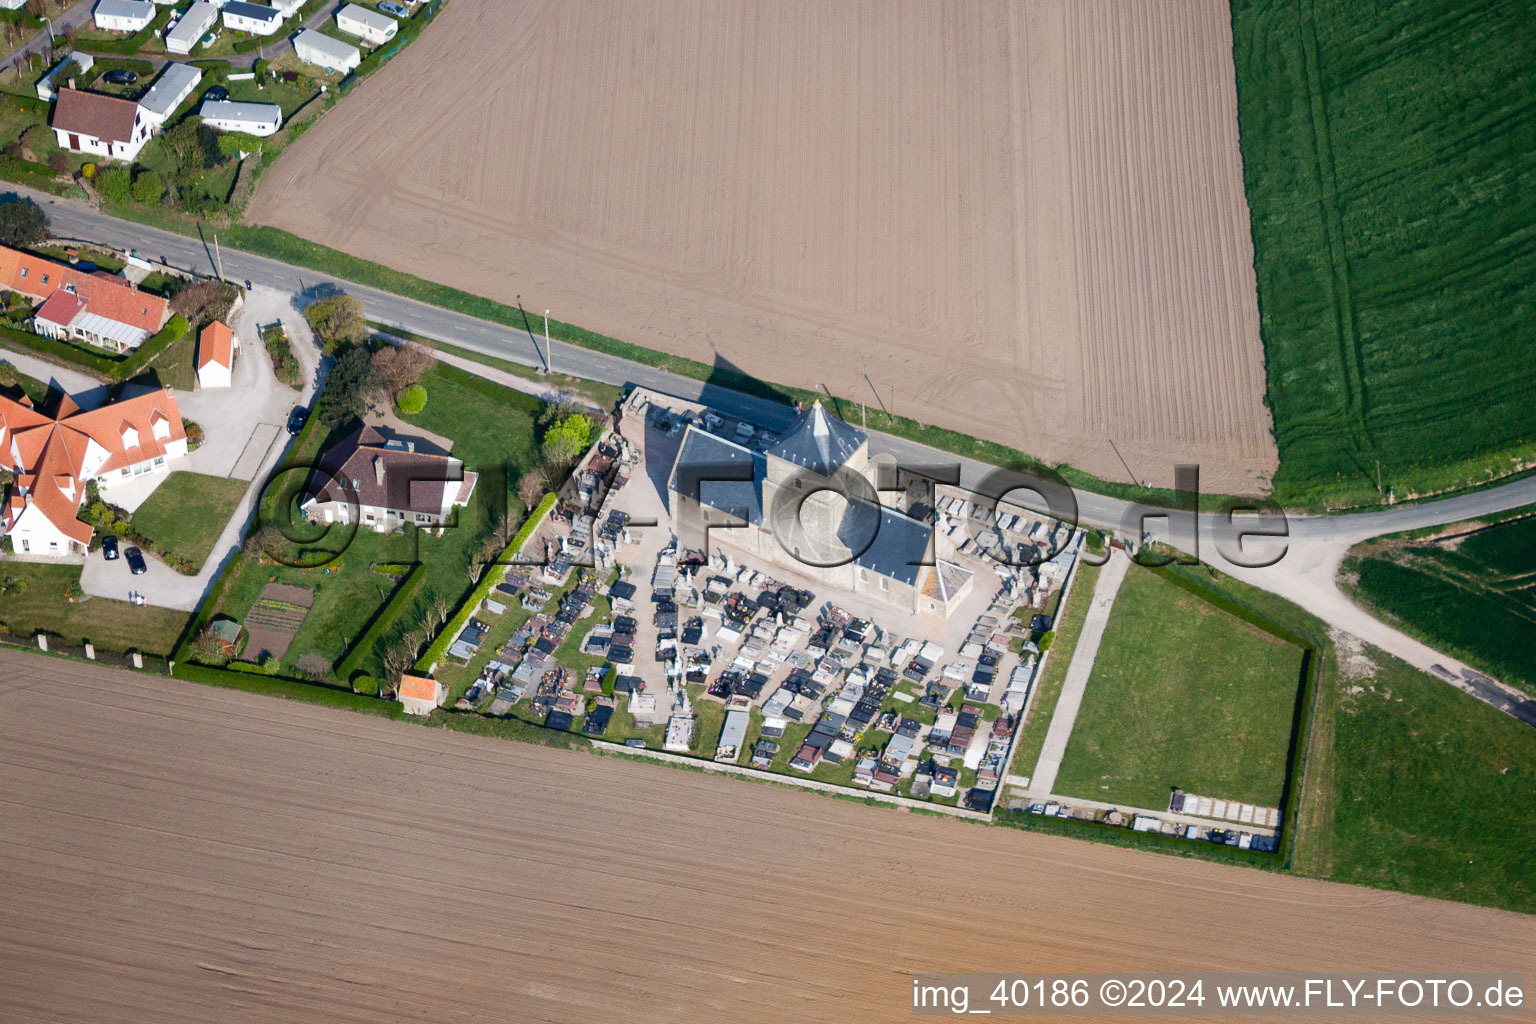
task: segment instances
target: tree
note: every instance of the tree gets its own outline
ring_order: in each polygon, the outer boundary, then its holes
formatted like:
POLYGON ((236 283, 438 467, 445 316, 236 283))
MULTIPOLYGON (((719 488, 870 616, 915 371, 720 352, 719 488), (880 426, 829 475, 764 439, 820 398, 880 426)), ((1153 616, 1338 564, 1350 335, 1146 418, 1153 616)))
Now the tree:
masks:
POLYGON ((99 172, 94 179, 97 191, 103 198, 116 203, 126 203, 132 199, 132 182, 128 169, 121 166, 111 166, 99 172))
POLYGON ((534 508, 544 495, 547 485, 547 478, 542 469, 536 468, 523 474, 518 483, 518 497, 524 507, 528 509, 534 508))
POLYGON ((193 640, 190 650, 193 660, 206 665, 224 665, 228 660, 228 656, 221 642, 209 629, 205 629, 193 640))
POLYGON ((411 342, 398 345, 388 345, 374 353, 372 359, 376 375, 392 397, 397 398, 405 389, 420 382, 435 363, 435 356, 423 346, 411 342))
POLYGON ((380 389, 367 352, 357 347, 350 347, 341 353, 326 378, 318 415, 323 423, 334 426, 352 417, 362 418, 380 389))
POLYGON ((0 243, 12 247, 26 247, 40 243, 49 236, 49 223, 45 211, 31 200, 16 197, 0 204, 0 243))
POLYGON ((361 302, 351 295, 338 294, 315 301, 305 311, 305 316, 327 355, 334 354, 340 346, 359 344, 367 338, 368 332, 361 302))
POLYGON ((562 473, 571 466, 586 448, 590 439, 592 424, 587 417, 579 413, 573 413, 566 416, 546 431, 543 443, 543 450, 546 460, 562 473))
POLYGON ((192 324, 202 324, 207 321, 226 317, 238 293, 235 286, 221 281, 205 280, 186 284, 172 297, 170 305, 173 312, 184 317, 192 324))
POLYGON ((18 386, 20 379, 20 375, 16 368, 11 364, 7 362, 0 362, 0 387, 4 387, 8 388, 18 386))
POLYGON ((142 170, 133 179, 131 193, 133 200, 142 203, 155 203, 159 201, 163 192, 163 186, 159 174, 152 170, 142 170))
POLYGON ((400 393, 396 403, 398 411, 404 415, 414 415, 420 413, 425 407, 427 400, 427 390, 419 384, 411 384, 400 393))
POLYGON ((203 123, 200 119, 186 118, 162 134, 163 143, 173 152, 180 169, 194 175, 218 165, 221 159, 217 133, 203 123))

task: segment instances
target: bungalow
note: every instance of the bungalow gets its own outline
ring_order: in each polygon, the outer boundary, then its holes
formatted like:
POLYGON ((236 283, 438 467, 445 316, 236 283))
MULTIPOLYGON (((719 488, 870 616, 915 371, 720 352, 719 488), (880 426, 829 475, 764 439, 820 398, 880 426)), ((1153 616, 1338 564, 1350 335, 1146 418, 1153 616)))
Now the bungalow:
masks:
POLYGON ((336 17, 337 28, 344 33, 357 37, 372 45, 377 46, 393 38, 398 30, 398 21, 375 10, 360 6, 355 3, 348 3, 337 12, 336 17))
POLYGON ((60 92, 54 109, 52 125, 59 148, 132 162, 151 136, 153 125, 139 104, 126 99, 65 88, 60 92))
POLYGON ((433 710, 443 705, 447 695, 447 690, 444 684, 431 678, 407 674, 402 677, 398 690, 398 699, 406 713, 423 716, 430 715, 433 710))
POLYGON ((332 38, 312 29, 304 29, 293 39, 294 52, 300 60, 333 72, 348 72, 354 70, 361 62, 361 53, 357 47, 332 38))
POLYGON ((238 132, 260 137, 267 137, 276 133, 283 124, 281 107, 274 104, 209 100, 204 99, 199 111, 199 116, 209 127, 228 132, 238 132))
POLYGON ((408 523, 424 528, 439 527, 450 518, 454 509, 468 504, 475 486, 478 474, 464 471, 462 462, 447 455, 417 450, 417 442, 399 438, 388 438, 375 427, 364 426, 321 456, 320 467, 312 477, 310 494, 300 503, 300 510, 314 522, 347 523, 354 519, 380 533, 400 530, 408 523))
POLYGON ((104 31, 137 32, 147 27, 155 17, 156 12, 155 5, 149 0, 99 0, 93 11, 93 20, 96 28, 104 31))
POLYGON ((219 11, 215 3, 198 0, 185 11, 173 29, 164 36, 165 47, 170 53, 187 55, 210 30, 218 19, 219 11))
POLYGON ((192 93, 201 82, 202 70, 187 64, 172 62, 166 65, 164 71, 139 101, 139 105, 152 130, 159 128, 192 93))
POLYGON ((280 29, 284 21, 284 14, 275 8, 239 0, 231 0, 222 8, 222 21, 224 26, 230 30, 265 36, 273 35, 280 29))
POLYGON ((229 327, 215 319, 199 334, 197 376, 199 385, 203 388, 229 388, 232 383, 232 368, 234 356, 238 348, 238 343, 229 327))
POLYGON ((93 528, 77 518, 87 483, 94 480, 110 487, 110 482, 168 470, 169 460, 187 455, 187 440, 173 391, 166 387, 85 411, 71 397, 62 394, 49 412, 34 407, 28 399, 15 400, 0 396, 0 466, 14 475, 5 500, 3 527, 17 557, 83 554, 89 547, 93 528))
POLYGON ((37 333, 58 340, 80 340, 120 352, 136 347, 164 325, 169 313, 167 300, 141 290, 123 278, 101 271, 88 274, 69 266, 0 245, 0 290, 19 294, 42 304, 34 313, 33 328, 37 333))

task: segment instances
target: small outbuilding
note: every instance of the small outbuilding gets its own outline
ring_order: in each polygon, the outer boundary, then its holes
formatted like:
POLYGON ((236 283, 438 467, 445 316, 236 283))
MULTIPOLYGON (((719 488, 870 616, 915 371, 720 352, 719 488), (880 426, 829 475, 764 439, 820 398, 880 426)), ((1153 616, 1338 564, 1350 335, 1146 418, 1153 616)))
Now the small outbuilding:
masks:
POLYGON ((356 69, 361 62, 361 52, 357 47, 335 39, 311 29, 304 29, 293 39, 294 52, 301 61, 323 68, 328 71, 344 73, 356 69))
POLYGON ((214 3, 197 0, 185 11, 173 29, 166 34, 164 39, 165 47, 170 53, 184 55, 189 54, 213 27, 219 16, 218 8, 214 3))
POLYGON ((359 38, 370 45, 377 46, 393 38, 398 30, 398 21, 376 10, 361 6, 355 3, 348 3, 339 10, 336 15, 337 28, 345 33, 359 38))
POLYGON ((275 8, 239 0, 231 0, 222 8, 222 20, 225 27, 231 30, 264 36, 273 35, 281 28, 284 21, 284 14, 275 8))
POLYGON ((203 389, 231 387, 233 359, 238 344, 230 328, 222 322, 214 320, 199 335, 197 376, 199 384, 203 389))
POLYGON ((406 713, 424 716, 428 715, 445 702, 447 691, 444 684, 428 677, 407 674, 402 677, 398 690, 398 699, 406 713))
POLYGON ((199 115, 207 126, 223 131, 243 133, 259 137, 271 136, 280 130, 283 122, 281 108, 274 104, 210 100, 205 99, 199 109, 199 115))
POLYGON ((93 22, 96 28, 101 30, 131 33, 141 31, 153 21, 156 11, 155 5, 149 0, 99 0, 93 11, 93 22))

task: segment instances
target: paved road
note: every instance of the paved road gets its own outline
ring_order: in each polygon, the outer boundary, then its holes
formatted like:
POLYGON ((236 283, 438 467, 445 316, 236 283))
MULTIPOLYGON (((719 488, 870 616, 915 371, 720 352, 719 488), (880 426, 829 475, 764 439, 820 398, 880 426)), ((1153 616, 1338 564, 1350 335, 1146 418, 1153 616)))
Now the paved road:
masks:
MULTIPOLYGON (((1199 557, 1226 572, 1304 605, 1327 621, 1424 670, 1444 667, 1460 688, 1536 726, 1536 703, 1493 681, 1472 680, 1469 668, 1365 614, 1337 589, 1334 572, 1350 545, 1380 534, 1452 522, 1536 503, 1536 476, 1440 501, 1348 515, 1290 518, 1288 552, 1274 565, 1256 568, 1234 563, 1240 553, 1220 550, 1212 541, 1224 521, 1212 513, 1198 516, 1199 557)), ((783 405, 557 341, 548 346, 536 333, 538 316, 530 309, 529 329, 520 331, 274 260, 225 248, 220 252, 225 277, 252 281, 297 294, 318 295, 342 285, 366 304, 371 318, 474 351, 531 366, 552 365, 561 372, 621 386, 637 385, 709 404, 778 430, 789 422, 793 410, 783 405)), ((216 271, 214 239, 201 240, 112 218, 86 204, 11 185, 10 190, 33 198, 48 210, 55 234, 127 248, 203 274, 216 271)), ((1145 515, 1149 529, 1187 551, 1195 547, 1194 539, 1177 536, 1158 519, 1164 511, 1097 494, 1077 494, 1079 521, 1135 535, 1145 515)), ((961 485, 973 487, 995 471, 994 467, 932 449, 904 439, 872 432, 871 449, 910 464, 958 466, 961 485)))
POLYGON ((50 61, 55 52, 72 48, 65 36, 68 28, 84 26, 91 18, 95 4, 89 0, 77 0, 72 6, 52 19, 52 33, 47 24, 22 42, 0 62, 9 67, 14 66, 34 53, 40 53, 50 61))

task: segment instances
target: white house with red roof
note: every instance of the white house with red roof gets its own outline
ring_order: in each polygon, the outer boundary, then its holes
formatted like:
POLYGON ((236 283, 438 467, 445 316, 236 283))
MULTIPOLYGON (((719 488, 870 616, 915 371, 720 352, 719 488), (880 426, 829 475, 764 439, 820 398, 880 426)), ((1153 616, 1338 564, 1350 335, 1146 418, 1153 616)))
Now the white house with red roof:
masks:
POLYGON ((169 462, 187 454, 187 440, 173 390, 165 387, 86 411, 65 394, 52 411, 39 410, 25 397, 18 400, 0 396, 0 465, 14 473, 0 521, 17 557, 80 555, 89 548, 93 528, 77 517, 89 480, 104 484, 169 470, 169 462))
POLYGON ((197 354, 197 374, 199 385, 203 388, 229 388, 232 384, 232 371, 235 352, 238 348, 238 343, 229 327, 220 321, 214 320, 200 333, 197 354))
POLYGON ((127 161, 134 161, 153 133, 154 123, 137 102, 107 95, 66 88, 59 91, 53 114, 52 124, 59 148, 127 161))
POLYGON ((100 270, 92 273, 0 245, 0 290, 18 293, 43 304, 34 311, 33 324, 36 333, 60 340, 82 341, 120 352, 135 348, 162 327, 170 315, 166 299, 140 289, 126 279, 100 270))

